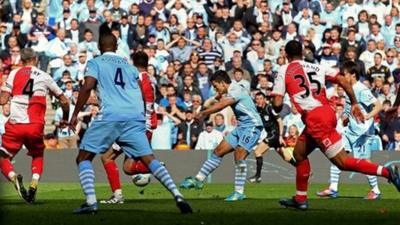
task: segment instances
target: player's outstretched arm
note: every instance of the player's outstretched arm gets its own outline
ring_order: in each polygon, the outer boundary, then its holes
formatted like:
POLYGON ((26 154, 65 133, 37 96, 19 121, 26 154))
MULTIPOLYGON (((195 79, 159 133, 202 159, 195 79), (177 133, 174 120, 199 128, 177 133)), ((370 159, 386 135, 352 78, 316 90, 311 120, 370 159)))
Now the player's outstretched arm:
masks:
POLYGON ((80 112, 90 96, 91 90, 94 89, 97 83, 97 81, 94 77, 88 76, 87 77, 86 75, 84 84, 79 93, 78 98, 70 123, 71 128, 74 130, 78 121, 77 118, 78 113, 80 112))
POLYGON ((367 120, 376 116, 382 109, 382 105, 378 99, 377 102, 376 100, 373 104, 374 106, 372 110, 372 111, 365 116, 365 120, 367 120))
POLYGON ((2 91, 0 95, 0 105, 4 105, 8 103, 10 98, 10 93, 8 92, 2 91))
POLYGON ((363 122, 365 119, 363 114, 362 114, 360 106, 359 106, 356 98, 354 93, 352 85, 343 77, 345 76, 337 76, 337 83, 343 88, 350 99, 351 105, 351 112, 354 117, 359 121, 363 122))
POLYGON ((196 115, 196 118, 200 120, 209 115, 217 112, 223 109, 228 106, 230 106, 236 103, 236 101, 234 98, 226 97, 228 98, 223 98, 218 102, 214 104, 205 110, 201 112, 196 115))
POLYGON ((70 109, 69 105, 70 107, 70 102, 68 98, 63 94, 62 94, 58 96, 58 98, 60 102, 61 108, 63 112, 63 119, 62 117, 63 122, 68 122, 69 118, 70 109))

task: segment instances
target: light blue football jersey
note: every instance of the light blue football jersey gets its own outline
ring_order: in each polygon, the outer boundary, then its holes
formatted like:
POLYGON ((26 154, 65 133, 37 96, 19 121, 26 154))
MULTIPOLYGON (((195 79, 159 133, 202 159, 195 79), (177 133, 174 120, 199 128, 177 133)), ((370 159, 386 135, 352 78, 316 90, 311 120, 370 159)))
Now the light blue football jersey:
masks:
POLYGON ((102 55, 88 61, 85 76, 89 76, 94 77, 97 81, 97 95, 99 99, 100 107, 100 111, 96 119, 106 121, 129 121, 134 120, 145 121, 144 110, 144 105, 141 90, 138 84, 139 76, 139 71, 134 66, 129 64, 127 60, 112 52, 107 52, 102 55))
POLYGON ((251 97, 248 92, 245 88, 236 83, 231 83, 228 89, 227 97, 230 97, 236 100, 235 104, 231 106, 238 122, 238 127, 248 127, 263 126, 263 124, 260 116, 251 97))
MULTIPOLYGON (((368 120, 364 121, 364 123, 357 123, 356 119, 351 115, 351 104, 350 100, 348 96, 346 96, 345 114, 349 119, 349 123, 346 129, 346 134, 354 135, 373 134, 374 128, 374 120, 372 117, 368 120)), ((362 113, 365 115, 373 110, 373 105, 377 100, 372 93, 370 89, 360 82, 359 81, 353 85, 353 90, 356 97, 357 102, 361 107, 362 113)))

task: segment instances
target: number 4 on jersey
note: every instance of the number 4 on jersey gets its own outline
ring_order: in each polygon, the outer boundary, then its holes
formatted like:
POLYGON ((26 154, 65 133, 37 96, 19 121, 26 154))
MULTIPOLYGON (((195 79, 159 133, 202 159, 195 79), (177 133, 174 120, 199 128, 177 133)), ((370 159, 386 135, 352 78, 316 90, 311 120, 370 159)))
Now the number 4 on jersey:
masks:
POLYGON ((33 79, 29 79, 25 85, 23 89, 22 95, 23 94, 24 95, 29 95, 31 97, 33 94, 33 87, 34 81, 33 79))
POLYGON ((114 80, 116 86, 117 85, 121 86, 121 87, 123 90, 125 86, 125 82, 123 80, 122 72, 121 68, 117 68, 114 80))

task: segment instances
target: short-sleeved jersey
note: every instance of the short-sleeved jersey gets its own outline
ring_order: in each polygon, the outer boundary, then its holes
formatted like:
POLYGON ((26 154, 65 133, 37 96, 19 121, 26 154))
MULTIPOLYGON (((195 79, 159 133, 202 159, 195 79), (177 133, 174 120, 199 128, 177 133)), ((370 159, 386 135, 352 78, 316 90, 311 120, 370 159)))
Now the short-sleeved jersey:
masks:
POLYGON ((138 120, 145 121, 144 106, 141 90, 138 84, 139 76, 139 71, 133 66, 129 64, 127 60, 112 52, 107 52, 102 55, 88 61, 85 76, 89 76, 95 78, 97 81, 97 95, 99 99, 100 109, 96 119, 106 121, 121 121, 138 120))
POLYGON ((279 95, 284 96, 287 92, 292 102, 299 112, 303 115, 307 112, 324 105, 329 105, 329 102, 326 96, 326 89, 325 82, 326 80, 335 81, 339 72, 334 69, 298 60, 297 60, 281 67, 276 78, 273 90, 272 95, 279 95))
POLYGON ((238 126, 243 127, 248 127, 263 126, 260 116, 252 99, 247 90, 241 86, 235 83, 231 83, 228 89, 227 97, 232 98, 237 102, 231 106, 236 117, 238 121, 238 126))
POLYGON ((46 101, 46 96, 50 90, 54 95, 58 96, 63 93, 51 76, 35 67, 31 66, 25 66, 11 71, 5 85, 2 87, 2 91, 10 93, 11 97, 10 112, 9 122, 14 124, 19 123, 25 124, 32 123, 38 123, 43 124, 45 123, 46 101))
MULTIPOLYGON (((374 128, 374 119, 372 118, 366 120, 362 123, 358 123, 355 118, 351 114, 351 105, 350 98, 346 95, 346 103, 344 111, 345 115, 349 118, 349 123, 347 127, 347 131, 355 135, 369 134, 373 134, 374 128)), ((361 107, 362 114, 366 114, 372 111, 373 105, 377 100, 368 87, 358 81, 353 86, 353 90, 357 101, 361 107)))
POLYGON ((279 114, 275 113, 275 112, 270 104, 268 104, 264 107, 256 107, 261 117, 263 124, 264 128, 269 131, 272 130, 278 131, 279 129, 278 119, 280 118, 279 114))

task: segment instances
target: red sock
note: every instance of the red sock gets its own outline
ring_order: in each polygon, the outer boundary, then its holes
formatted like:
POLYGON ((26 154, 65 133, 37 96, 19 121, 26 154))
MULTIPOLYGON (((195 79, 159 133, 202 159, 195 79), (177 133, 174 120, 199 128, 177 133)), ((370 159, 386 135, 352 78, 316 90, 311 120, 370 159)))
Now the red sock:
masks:
POLYGON ((308 181, 310 174, 310 164, 308 159, 307 159, 300 162, 297 162, 296 167, 296 193, 295 200, 299 202, 303 202, 307 200, 308 181))
POLYGON ((139 160, 137 161, 135 161, 132 165, 132 171, 134 171, 133 174, 143 174, 150 173, 150 172, 147 166, 139 160))
POLYGON ((121 185, 119 175, 119 171, 115 161, 110 161, 103 165, 107 174, 108 180, 112 190, 112 192, 115 192, 115 190, 121 189, 121 185))
POLYGON ((348 170, 358 172, 369 175, 375 175, 382 176, 388 178, 389 178, 389 170, 385 167, 370 162, 364 159, 359 159, 351 157, 347 157, 344 163, 344 170, 348 170))
POLYGON ((9 159, 5 158, 0 158, 0 166, 2 174, 8 179, 9 179, 9 176, 8 176, 10 172, 14 172, 14 169, 12 164, 9 159))
POLYGON ((44 159, 43 156, 36 156, 32 157, 31 169, 32 175, 36 174, 39 175, 39 178, 36 179, 38 179, 40 178, 43 172, 43 163, 44 159))

